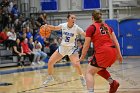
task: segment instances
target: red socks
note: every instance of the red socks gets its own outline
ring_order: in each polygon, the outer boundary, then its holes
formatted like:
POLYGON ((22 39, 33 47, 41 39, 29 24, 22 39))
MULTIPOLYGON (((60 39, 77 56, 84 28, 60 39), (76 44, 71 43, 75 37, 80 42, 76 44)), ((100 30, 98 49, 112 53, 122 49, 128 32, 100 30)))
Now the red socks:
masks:
POLYGON ((108 80, 111 76, 109 72, 105 69, 101 70, 97 73, 97 74, 104 78, 104 79, 108 80))

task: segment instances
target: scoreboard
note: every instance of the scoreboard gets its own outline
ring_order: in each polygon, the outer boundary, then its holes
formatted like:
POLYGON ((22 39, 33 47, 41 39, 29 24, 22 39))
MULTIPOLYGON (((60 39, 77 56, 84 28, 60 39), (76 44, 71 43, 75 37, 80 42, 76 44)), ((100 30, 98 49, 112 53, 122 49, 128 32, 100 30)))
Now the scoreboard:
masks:
POLYGON ((40 2, 41 6, 41 10, 44 11, 58 11, 58 0, 41 0, 40 2))
POLYGON ((100 8, 100 0, 83 0, 83 4, 82 7, 83 5, 83 10, 92 10, 96 8, 100 8))

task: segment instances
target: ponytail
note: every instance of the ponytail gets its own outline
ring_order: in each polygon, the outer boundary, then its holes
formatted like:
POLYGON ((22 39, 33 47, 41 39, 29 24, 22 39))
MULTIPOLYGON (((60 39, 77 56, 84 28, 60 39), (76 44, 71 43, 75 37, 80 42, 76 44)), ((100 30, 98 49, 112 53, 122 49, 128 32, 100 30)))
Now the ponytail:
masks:
POLYGON ((99 23, 101 23, 101 28, 102 26, 103 30, 107 31, 106 32, 110 37, 111 39, 111 34, 108 29, 108 28, 104 26, 104 24, 102 20, 102 15, 99 11, 93 10, 92 15, 95 21, 99 23))
POLYGON ((101 23, 101 27, 103 28, 103 31, 104 29, 111 39, 111 34, 108 29, 108 28, 104 26, 104 23, 101 23))
POLYGON ((101 23, 102 21, 102 17, 101 19, 102 15, 100 12, 99 12, 95 10, 94 9, 92 15, 95 21, 101 23))

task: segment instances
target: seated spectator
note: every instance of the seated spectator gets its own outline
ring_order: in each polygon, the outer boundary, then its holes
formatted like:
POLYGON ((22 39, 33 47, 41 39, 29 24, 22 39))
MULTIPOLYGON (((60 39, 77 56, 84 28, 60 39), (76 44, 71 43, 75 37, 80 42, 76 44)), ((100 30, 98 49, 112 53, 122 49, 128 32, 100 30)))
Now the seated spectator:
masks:
POLYGON ((8 28, 5 28, 4 30, 0 32, 0 43, 5 44, 6 46, 6 42, 8 38, 7 33, 8 28))
POLYGON ((34 36, 36 35, 38 31, 38 27, 36 25, 35 16, 33 15, 32 14, 29 22, 29 26, 32 30, 33 37, 34 36))
POLYGON ((11 15, 12 14, 14 19, 18 18, 20 14, 18 8, 18 7, 15 3, 11 11, 11 15))
POLYGON ((18 38, 17 38, 15 43, 13 45, 13 54, 18 56, 18 63, 19 61, 18 65, 23 66, 24 62, 23 63, 24 59, 23 61, 22 57, 27 54, 23 53, 23 51, 22 47, 20 43, 20 39, 18 38))
POLYGON ((50 56, 56 51, 58 47, 58 43, 56 39, 53 39, 51 44, 50 45, 50 56))
POLYGON ((30 62, 32 63, 33 62, 34 54, 33 53, 30 49, 28 45, 28 39, 26 38, 25 37, 21 43, 21 45, 23 49, 23 53, 27 54, 24 56, 29 57, 30 62))
POLYGON ((47 15, 45 14, 40 14, 36 22, 36 25, 39 27, 43 26, 41 25, 47 24, 47 15))
POLYGON ((45 38, 44 40, 45 46, 43 50, 44 50, 44 51, 48 56, 49 57, 51 56, 49 55, 50 53, 50 46, 49 48, 50 44, 49 40, 48 40, 45 38))
POLYGON ((8 39, 7 42, 7 47, 11 48, 13 45, 14 42, 15 44, 17 36, 15 32, 15 28, 14 30, 13 26, 9 32, 7 32, 8 39))
POLYGON ((34 58, 32 64, 33 65, 37 65, 35 64, 39 63, 40 59, 40 54, 39 53, 35 51, 35 46, 34 45, 33 38, 30 38, 28 44, 28 45, 30 49, 33 53, 34 54, 34 58))
POLYGON ((42 48, 42 47, 41 43, 36 40, 35 40, 34 44, 35 42, 35 50, 34 51, 39 53, 41 58, 40 59, 41 63, 47 56, 47 54, 41 50, 42 48))
POLYGON ((26 27, 26 32, 27 36, 25 36, 29 39, 34 36, 32 34, 30 31, 30 28, 28 27, 26 27))
POLYGON ((15 32, 18 34, 16 35, 20 35, 21 32, 22 34, 22 29, 21 28, 22 22, 18 19, 17 18, 14 22, 15 32))
POLYGON ((80 38, 78 41, 77 39, 77 45, 78 49, 79 57, 81 56, 83 46, 82 41, 80 38))
POLYGON ((40 50, 45 51, 43 50, 45 45, 45 40, 47 40, 38 34, 36 34, 34 38, 34 40, 36 40, 41 43, 42 47, 42 49, 40 50))

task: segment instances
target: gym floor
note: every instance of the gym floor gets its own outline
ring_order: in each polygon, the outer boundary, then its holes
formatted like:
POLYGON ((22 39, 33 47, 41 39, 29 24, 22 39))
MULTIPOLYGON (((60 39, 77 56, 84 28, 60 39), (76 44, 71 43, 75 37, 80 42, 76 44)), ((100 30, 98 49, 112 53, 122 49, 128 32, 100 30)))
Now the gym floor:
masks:
MULTIPOLYGON (((20 67, 0 68, 0 93, 87 93, 86 88, 87 87, 83 87, 81 83, 78 75, 73 67, 74 66, 71 66, 70 62, 66 62, 64 63, 58 63, 56 64, 54 76, 55 80, 47 85, 42 85, 43 81, 45 81, 45 80, 47 76, 47 65, 45 66, 41 66, 31 67, 33 66, 20 67)), ((139 75, 140 67, 140 58, 138 57, 125 57, 122 65, 117 62, 110 68, 108 68, 109 72, 111 73, 112 77, 120 82, 120 86, 117 92, 118 93, 140 93, 140 73, 139 75)), ((109 85, 107 81, 99 76, 97 74, 95 77, 95 93, 108 93, 109 89, 109 85)), ((86 70, 87 62, 82 62, 81 66, 84 72, 86 70)))

